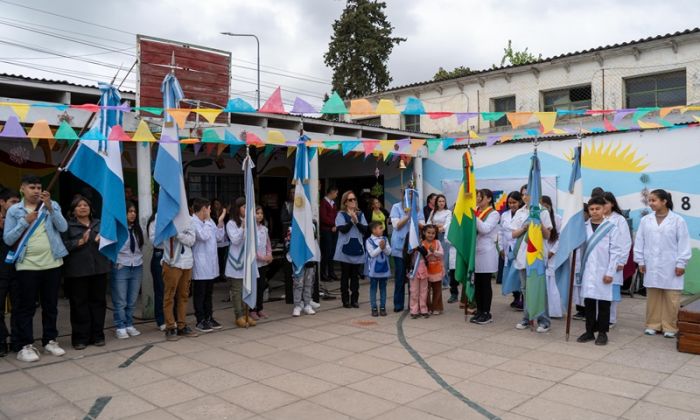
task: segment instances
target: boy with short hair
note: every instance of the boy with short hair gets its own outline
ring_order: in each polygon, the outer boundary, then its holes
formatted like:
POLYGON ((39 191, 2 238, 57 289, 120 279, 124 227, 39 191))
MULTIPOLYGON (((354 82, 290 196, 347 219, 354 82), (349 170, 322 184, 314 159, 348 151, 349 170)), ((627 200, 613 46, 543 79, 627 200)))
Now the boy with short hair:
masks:
POLYGON ((602 196, 593 196, 588 203, 589 219, 586 223, 587 240, 581 262, 582 271, 577 281, 580 285, 580 294, 584 300, 586 323, 586 332, 579 337, 576 341, 583 343, 595 340, 595 345, 606 345, 608 341, 607 333, 609 329, 610 309, 613 298, 613 279, 622 251, 618 244, 615 224, 605 219, 603 211, 606 202, 602 196), (593 334, 598 331, 598 338, 593 334))

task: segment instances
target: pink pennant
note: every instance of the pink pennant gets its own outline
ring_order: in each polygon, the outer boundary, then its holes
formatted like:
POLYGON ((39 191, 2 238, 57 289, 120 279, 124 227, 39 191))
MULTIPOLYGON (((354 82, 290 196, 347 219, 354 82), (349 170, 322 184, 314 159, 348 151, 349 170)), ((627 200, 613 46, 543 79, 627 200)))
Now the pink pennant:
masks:
POLYGON ((377 140, 363 140, 362 143, 364 150, 365 157, 373 153, 373 152, 379 143, 379 141, 377 140))
POLYGON ((259 112, 271 113, 280 114, 285 114, 287 113, 284 108, 281 95, 281 90, 278 86, 270 97, 260 109, 259 112))
POLYGON ((605 118, 603 120, 605 130, 608 131, 617 131, 617 129, 609 119, 605 118))
POLYGON ((449 117, 455 114, 452 112, 429 112, 427 113, 430 119, 439 119, 449 117))
POLYGON ((111 128, 108 138, 108 140, 113 141, 131 141, 132 139, 124 132, 123 128, 119 125, 116 125, 111 128))
POLYGON ((99 111, 100 110, 100 106, 95 104, 83 104, 81 105, 71 105, 70 107, 74 109, 79 109, 84 110, 95 113, 99 111))
POLYGON ((263 141, 260 137, 255 134, 251 132, 246 132, 245 136, 246 142, 246 144, 251 145, 260 146, 264 146, 264 142, 263 141))

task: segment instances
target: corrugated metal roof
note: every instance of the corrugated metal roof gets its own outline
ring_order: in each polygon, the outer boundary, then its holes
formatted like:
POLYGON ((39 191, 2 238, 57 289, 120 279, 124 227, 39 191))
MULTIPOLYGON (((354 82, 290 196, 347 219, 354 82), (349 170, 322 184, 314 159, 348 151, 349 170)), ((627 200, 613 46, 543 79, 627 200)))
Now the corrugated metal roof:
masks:
POLYGON ((399 90, 433 84, 443 83, 447 81, 470 77, 476 75, 520 67, 536 65, 559 59, 607 50, 622 47, 626 47, 652 41, 656 41, 691 34, 700 33, 700 28, 694 28, 676 32, 672 34, 659 35, 621 43, 597 47, 585 50, 566 53, 520 65, 513 65, 474 71, 468 75, 464 76, 458 76, 437 81, 433 80, 423 81, 390 88, 386 90, 373 93, 366 96, 374 96, 399 90))
MULTIPOLYGON (((21 75, 12 74, 8 73, 0 73, 0 78, 16 79, 35 82, 51 84, 72 86, 84 88, 89 88, 98 89, 97 84, 93 85, 80 84, 63 80, 59 80, 42 78, 38 78, 21 75)), ((126 93, 135 94, 135 91, 125 90, 120 91, 126 93)))

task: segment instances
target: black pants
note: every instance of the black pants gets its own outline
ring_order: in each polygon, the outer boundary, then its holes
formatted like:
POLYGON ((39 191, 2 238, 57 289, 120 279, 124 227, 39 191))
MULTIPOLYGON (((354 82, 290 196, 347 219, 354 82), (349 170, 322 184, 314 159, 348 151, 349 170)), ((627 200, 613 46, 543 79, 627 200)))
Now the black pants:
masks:
POLYGON ((220 275, 216 280, 223 282, 225 282, 225 270, 227 259, 229 247, 225 246, 226 247, 217 247, 217 255, 220 275))
POLYGON ((478 313, 490 313, 492 298, 492 288, 491 281, 492 273, 474 273, 475 295, 475 299, 478 313))
POLYGON ((321 277, 325 279, 331 276, 334 276, 333 261, 337 236, 337 234, 331 231, 321 230, 320 240, 321 256, 321 277))
POLYGON ((56 325, 58 312, 57 306, 61 277, 61 267, 52 269, 36 271, 16 271, 16 278, 16 306, 13 310, 13 318, 17 318, 16 323, 17 331, 16 335, 17 340, 12 343, 13 351, 19 351, 26 345, 33 344, 34 340, 33 331, 33 318, 36 311, 36 299, 38 294, 42 309, 42 326, 43 330, 42 341, 43 346, 50 341, 56 339, 58 334, 56 325))
POLYGON ((263 310, 263 301, 264 291, 269 287, 267 276, 269 267, 269 266, 258 267, 259 275, 257 280, 256 291, 256 306, 252 311, 258 311, 263 310))
MULTIPOLYGON (((16 286, 14 267, 3 267, 3 272, 0 276, 0 345, 4 345, 10 337, 11 332, 15 335, 17 330, 16 325, 16 317, 12 316, 10 319, 11 326, 9 331, 5 322, 5 313, 8 309, 6 305, 8 298, 13 311, 16 306, 16 286)), ((11 341, 15 341, 14 335, 11 341)), ((0 262, 0 264, 4 264, 4 262, 0 262)))
POLYGON ((359 277, 361 264, 353 264, 341 262, 341 292, 342 302, 344 305, 350 303, 354 304, 358 303, 359 295, 359 277))
MULTIPOLYGON (((315 302, 319 303, 320 301, 320 289, 319 278, 317 274, 315 277, 314 275, 314 282, 312 294, 312 300, 315 302)), ((316 273, 318 273, 318 264, 316 263, 315 265, 316 273)))
POLYGON ((191 282, 193 290, 193 306, 194 306, 197 323, 207 320, 212 319, 212 302, 213 286, 216 279, 212 279, 208 280, 192 280, 191 282))
POLYGON ((591 334, 597 331, 603 333, 607 333, 609 329, 610 314, 611 302, 609 301, 586 298, 584 301, 585 305, 586 327, 586 332, 591 334))
POLYGON ((96 275, 72 278, 65 278, 65 284, 70 304, 70 317, 72 333, 72 345, 83 344, 91 344, 98 340, 104 340, 104 326, 106 311, 107 274, 96 275))
POLYGON ((456 277, 455 270, 449 270, 450 288, 450 292, 452 296, 458 296, 459 294, 459 284, 456 279, 456 277))
POLYGON ((504 273, 504 269, 505 259, 499 255, 498 270, 496 278, 496 284, 502 284, 502 280, 504 273))

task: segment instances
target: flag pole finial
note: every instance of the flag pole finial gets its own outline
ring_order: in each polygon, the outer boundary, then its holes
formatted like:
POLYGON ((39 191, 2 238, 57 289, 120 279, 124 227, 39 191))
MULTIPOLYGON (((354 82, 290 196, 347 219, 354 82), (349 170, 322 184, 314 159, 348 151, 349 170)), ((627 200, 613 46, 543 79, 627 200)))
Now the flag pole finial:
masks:
POLYGON ((577 140, 579 148, 582 144, 582 139, 583 135, 582 130, 582 122, 579 121, 579 129, 576 135, 577 140))
POLYGON ((176 66, 175 57, 175 51, 173 50, 171 54, 171 66, 170 70, 171 74, 174 74, 175 72, 175 64, 176 66))

